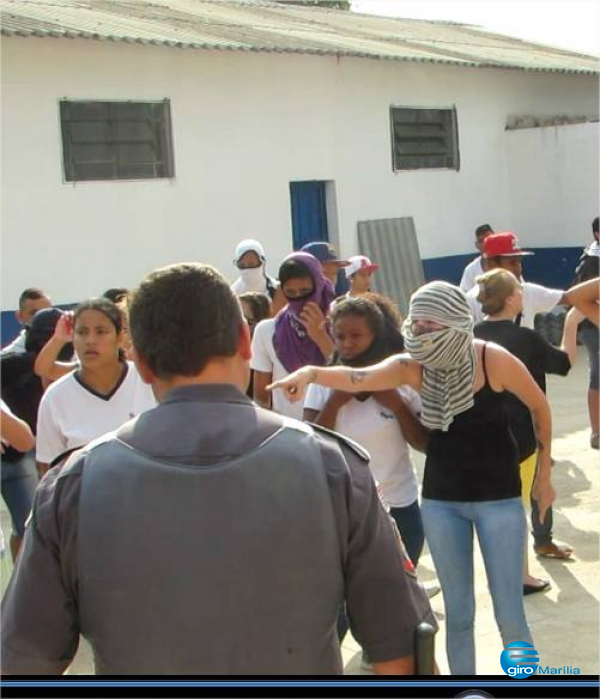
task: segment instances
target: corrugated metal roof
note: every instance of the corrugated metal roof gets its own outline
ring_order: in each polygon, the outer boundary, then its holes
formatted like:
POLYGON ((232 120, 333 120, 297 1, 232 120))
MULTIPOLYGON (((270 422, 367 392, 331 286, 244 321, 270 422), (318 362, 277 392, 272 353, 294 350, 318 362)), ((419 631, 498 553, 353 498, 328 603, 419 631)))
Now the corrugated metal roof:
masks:
POLYGON ((185 48, 214 49, 344 56, 550 72, 592 74, 600 73, 599 58, 491 33, 469 25, 430 21, 379 17, 344 11, 281 5, 263 0, 0 0, 0 27, 2 35, 28 37, 83 38, 162 45, 185 48))

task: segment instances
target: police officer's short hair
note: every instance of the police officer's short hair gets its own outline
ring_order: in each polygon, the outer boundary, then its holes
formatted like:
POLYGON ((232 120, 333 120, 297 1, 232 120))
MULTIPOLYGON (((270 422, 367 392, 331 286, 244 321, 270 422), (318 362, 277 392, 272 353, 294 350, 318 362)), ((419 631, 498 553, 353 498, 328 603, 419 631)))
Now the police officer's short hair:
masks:
POLYGON ((156 376, 165 379, 178 375, 191 376, 200 373, 211 358, 235 356, 238 348, 240 327, 243 321, 240 305, 224 277, 215 269, 208 265, 196 263, 180 263, 161 268, 148 275, 134 292, 129 311, 130 332, 134 346, 156 376))

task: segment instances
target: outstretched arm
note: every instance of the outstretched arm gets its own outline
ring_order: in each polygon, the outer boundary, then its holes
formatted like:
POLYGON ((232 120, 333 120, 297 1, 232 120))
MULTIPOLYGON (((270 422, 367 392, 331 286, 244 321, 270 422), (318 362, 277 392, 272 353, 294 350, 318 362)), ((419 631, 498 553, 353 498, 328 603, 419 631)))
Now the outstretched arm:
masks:
POLYGON ((358 393, 367 391, 380 391, 397 387, 403 384, 408 384, 416 390, 420 390, 421 374, 421 366, 405 354, 393 356, 374 366, 358 369, 347 367, 329 367, 325 368, 312 366, 303 367, 282 380, 274 383, 266 388, 271 391, 277 389, 284 390, 287 398, 292 402, 302 399, 306 388, 311 383, 317 383, 323 386, 350 393, 358 393))
POLYGON ((564 326, 561 346, 561 350, 568 354, 571 365, 572 367, 575 363, 576 359, 577 337, 577 331, 579 324, 583 318, 582 313, 576 308, 572 308, 567 314, 564 326))
POLYGON ((577 285, 571 288, 565 295, 566 302, 573 305, 581 311, 585 316, 589 320, 597 326, 599 326, 600 314, 600 307, 598 303, 600 292, 599 282, 598 278, 595 278, 577 285))

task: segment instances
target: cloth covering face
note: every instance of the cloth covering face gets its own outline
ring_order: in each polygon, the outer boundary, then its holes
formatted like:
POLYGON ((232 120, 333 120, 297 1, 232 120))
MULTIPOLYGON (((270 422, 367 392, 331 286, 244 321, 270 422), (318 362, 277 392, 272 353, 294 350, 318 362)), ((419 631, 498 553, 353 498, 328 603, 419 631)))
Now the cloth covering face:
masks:
POLYGON ((323 366, 326 360, 318 346, 311 340, 300 318, 300 314, 307 303, 312 302, 317 304, 324 316, 328 315, 335 293, 333 286, 329 280, 324 276, 320 262, 314 257, 308 253, 296 252, 286 257, 284 262, 292 260, 302 263, 307 269, 313 281, 314 289, 311 295, 298 300, 289 300, 287 305, 276 317, 273 345, 278 359, 288 372, 292 372, 304 366, 311 365, 323 366))
POLYGON ((474 405, 473 388, 476 360, 473 344, 473 321, 464 292, 460 288, 445 282, 437 281, 424 285, 411 296, 409 314, 403 325, 403 334, 405 338, 405 348, 414 359, 423 365, 422 392, 423 409, 421 419, 425 426, 431 429, 448 430, 455 416, 469 409, 474 405), (420 334, 413 333, 413 323, 419 320, 433 321, 445 327, 441 330, 420 334))
POLYGON ((267 276, 264 261, 259 267, 243 269, 240 270, 240 277, 233 283, 231 287, 234 293, 239 296, 244 293, 253 292, 268 293, 267 276))
POLYGON ((240 276, 231 284, 231 288, 236 296, 246 293, 253 292, 265 293, 271 295, 269 291, 269 287, 276 288, 276 282, 268 276, 266 269, 266 258, 264 249, 262 245, 259 241, 252 239, 245 239, 238 244, 235 251, 234 263, 237 265, 241 257, 248 252, 255 252, 261 260, 260 266, 253 268, 239 269, 240 276))

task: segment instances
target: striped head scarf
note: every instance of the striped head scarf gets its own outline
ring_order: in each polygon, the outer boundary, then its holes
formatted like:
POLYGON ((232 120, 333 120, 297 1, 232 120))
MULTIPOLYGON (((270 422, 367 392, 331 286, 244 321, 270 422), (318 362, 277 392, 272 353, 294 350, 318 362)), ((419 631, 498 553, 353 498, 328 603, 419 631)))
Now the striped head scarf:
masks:
POLYGON ((447 431, 457 415, 468 410, 474 405, 473 388, 476 360, 473 344, 473 319, 464 293, 460 288, 442 281, 435 281, 421 287, 411 296, 409 314, 402 327, 406 351, 423 366, 422 388, 421 393, 423 406, 421 419, 425 427, 447 431), (413 333, 413 323, 418 320, 432 321, 444 326, 441 330, 420 334, 413 333))

